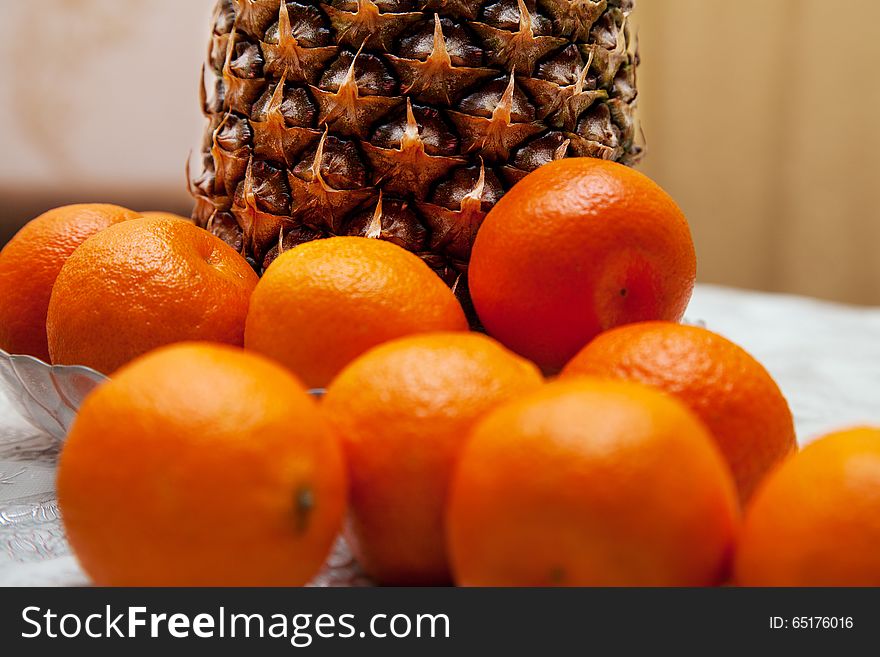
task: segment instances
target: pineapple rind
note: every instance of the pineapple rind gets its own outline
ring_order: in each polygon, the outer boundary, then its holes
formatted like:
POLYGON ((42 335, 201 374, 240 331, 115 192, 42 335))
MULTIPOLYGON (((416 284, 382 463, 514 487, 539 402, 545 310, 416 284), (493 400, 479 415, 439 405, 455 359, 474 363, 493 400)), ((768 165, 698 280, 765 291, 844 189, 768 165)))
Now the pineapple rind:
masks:
POLYGON ((283 251, 305 241, 336 235, 357 235, 390 240, 422 256, 449 284, 463 290, 473 240, 485 215, 504 193, 529 172, 550 161, 570 156, 600 157, 633 165, 641 155, 635 116, 637 56, 627 24, 633 0, 331 0, 326 3, 272 0, 220 0, 216 6, 202 93, 203 110, 208 120, 200 174, 191 182, 197 222, 241 251, 260 272, 283 251))

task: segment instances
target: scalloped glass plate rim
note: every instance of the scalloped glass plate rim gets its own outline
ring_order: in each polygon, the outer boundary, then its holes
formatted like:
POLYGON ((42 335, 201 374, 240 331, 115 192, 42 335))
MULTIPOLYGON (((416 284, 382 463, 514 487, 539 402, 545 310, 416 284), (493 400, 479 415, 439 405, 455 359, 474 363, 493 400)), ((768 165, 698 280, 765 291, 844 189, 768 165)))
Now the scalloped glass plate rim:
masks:
POLYGON ((0 384, 6 383, 7 388, 5 392, 17 412, 34 428, 45 432, 60 441, 65 435, 72 417, 82 400, 73 399, 64 391, 57 381, 77 377, 89 381, 92 385, 85 391, 76 396, 82 397, 96 387, 107 380, 106 376, 89 367, 78 365, 71 366, 61 365, 52 365, 30 355, 12 354, 0 349, 0 384), (46 375, 38 380, 26 381, 22 373, 40 372, 46 375), (66 417, 59 417, 58 400, 67 408, 66 417), (51 393, 40 393, 40 388, 51 393))

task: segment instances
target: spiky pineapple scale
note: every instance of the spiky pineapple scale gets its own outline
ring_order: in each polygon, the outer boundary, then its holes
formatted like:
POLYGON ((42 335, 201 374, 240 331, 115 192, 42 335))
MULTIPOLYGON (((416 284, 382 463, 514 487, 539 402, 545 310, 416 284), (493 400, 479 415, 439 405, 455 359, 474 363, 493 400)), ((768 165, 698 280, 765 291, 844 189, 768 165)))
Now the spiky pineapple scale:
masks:
POLYGON ((308 240, 334 235, 359 235, 390 240, 416 253, 453 286, 465 274, 474 237, 486 213, 505 192, 529 172, 549 161, 572 155, 598 157, 631 163, 639 156, 634 118, 636 54, 632 51, 626 22, 634 0, 332 0, 325 3, 272 0, 220 0, 216 8, 203 94, 203 109, 209 120, 203 151, 203 171, 192 183, 197 221, 251 258, 258 270, 267 266, 281 251, 308 240))

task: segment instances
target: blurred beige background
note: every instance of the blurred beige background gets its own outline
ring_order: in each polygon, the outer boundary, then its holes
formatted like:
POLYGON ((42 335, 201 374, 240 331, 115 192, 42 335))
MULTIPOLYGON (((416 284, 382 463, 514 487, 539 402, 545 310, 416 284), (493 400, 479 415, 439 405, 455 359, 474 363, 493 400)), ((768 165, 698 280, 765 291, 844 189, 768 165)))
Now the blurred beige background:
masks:
POLYGON ((701 280, 760 289, 793 292, 857 303, 880 304, 880 37, 880 1, 863 0, 642 0, 636 14, 644 65, 640 74, 641 105, 649 152, 643 169, 674 194, 691 220, 699 252, 701 280))
MULTIPOLYGON (((641 0, 632 22, 639 32, 643 64, 640 75, 642 115, 650 153, 642 168, 676 197, 691 220, 699 252, 701 281, 805 294, 849 302, 880 305, 880 130, 880 38, 880 2, 867 0, 641 0)), ((189 151, 197 146, 202 126, 198 108, 197 79, 206 44, 212 0, 45 0, 0 3, 0 56, 5 63, 0 83, 0 122, 4 128, 0 160, 0 244, 27 219, 56 204, 80 201, 113 201, 139 209, 160 209, 189 213, 183 169, 189 151)))

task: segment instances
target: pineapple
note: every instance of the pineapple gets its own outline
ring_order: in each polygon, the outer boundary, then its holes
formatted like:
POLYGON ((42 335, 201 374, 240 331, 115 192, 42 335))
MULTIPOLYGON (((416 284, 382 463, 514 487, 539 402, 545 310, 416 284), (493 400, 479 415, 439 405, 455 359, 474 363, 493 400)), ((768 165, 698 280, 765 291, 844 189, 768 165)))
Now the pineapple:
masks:
POLYGON ((550 161, 568 156, 591 156, 633 164, 640 156, 635 118, 637 56, 626 25, 634 0, 328 0, 324 3, 301 0, 220 0, 215 11, 207 65, 203 75, 202 105, 209 124, 204 143, 201 173, 191 183, 197 222, 241 251, 259 272, 284 251, 302 242, 334 235, 356 235, 389 240, 421 256, 447 283, 464 291, 472 243, 483 218, 502 195, 529 172, 550 161))

